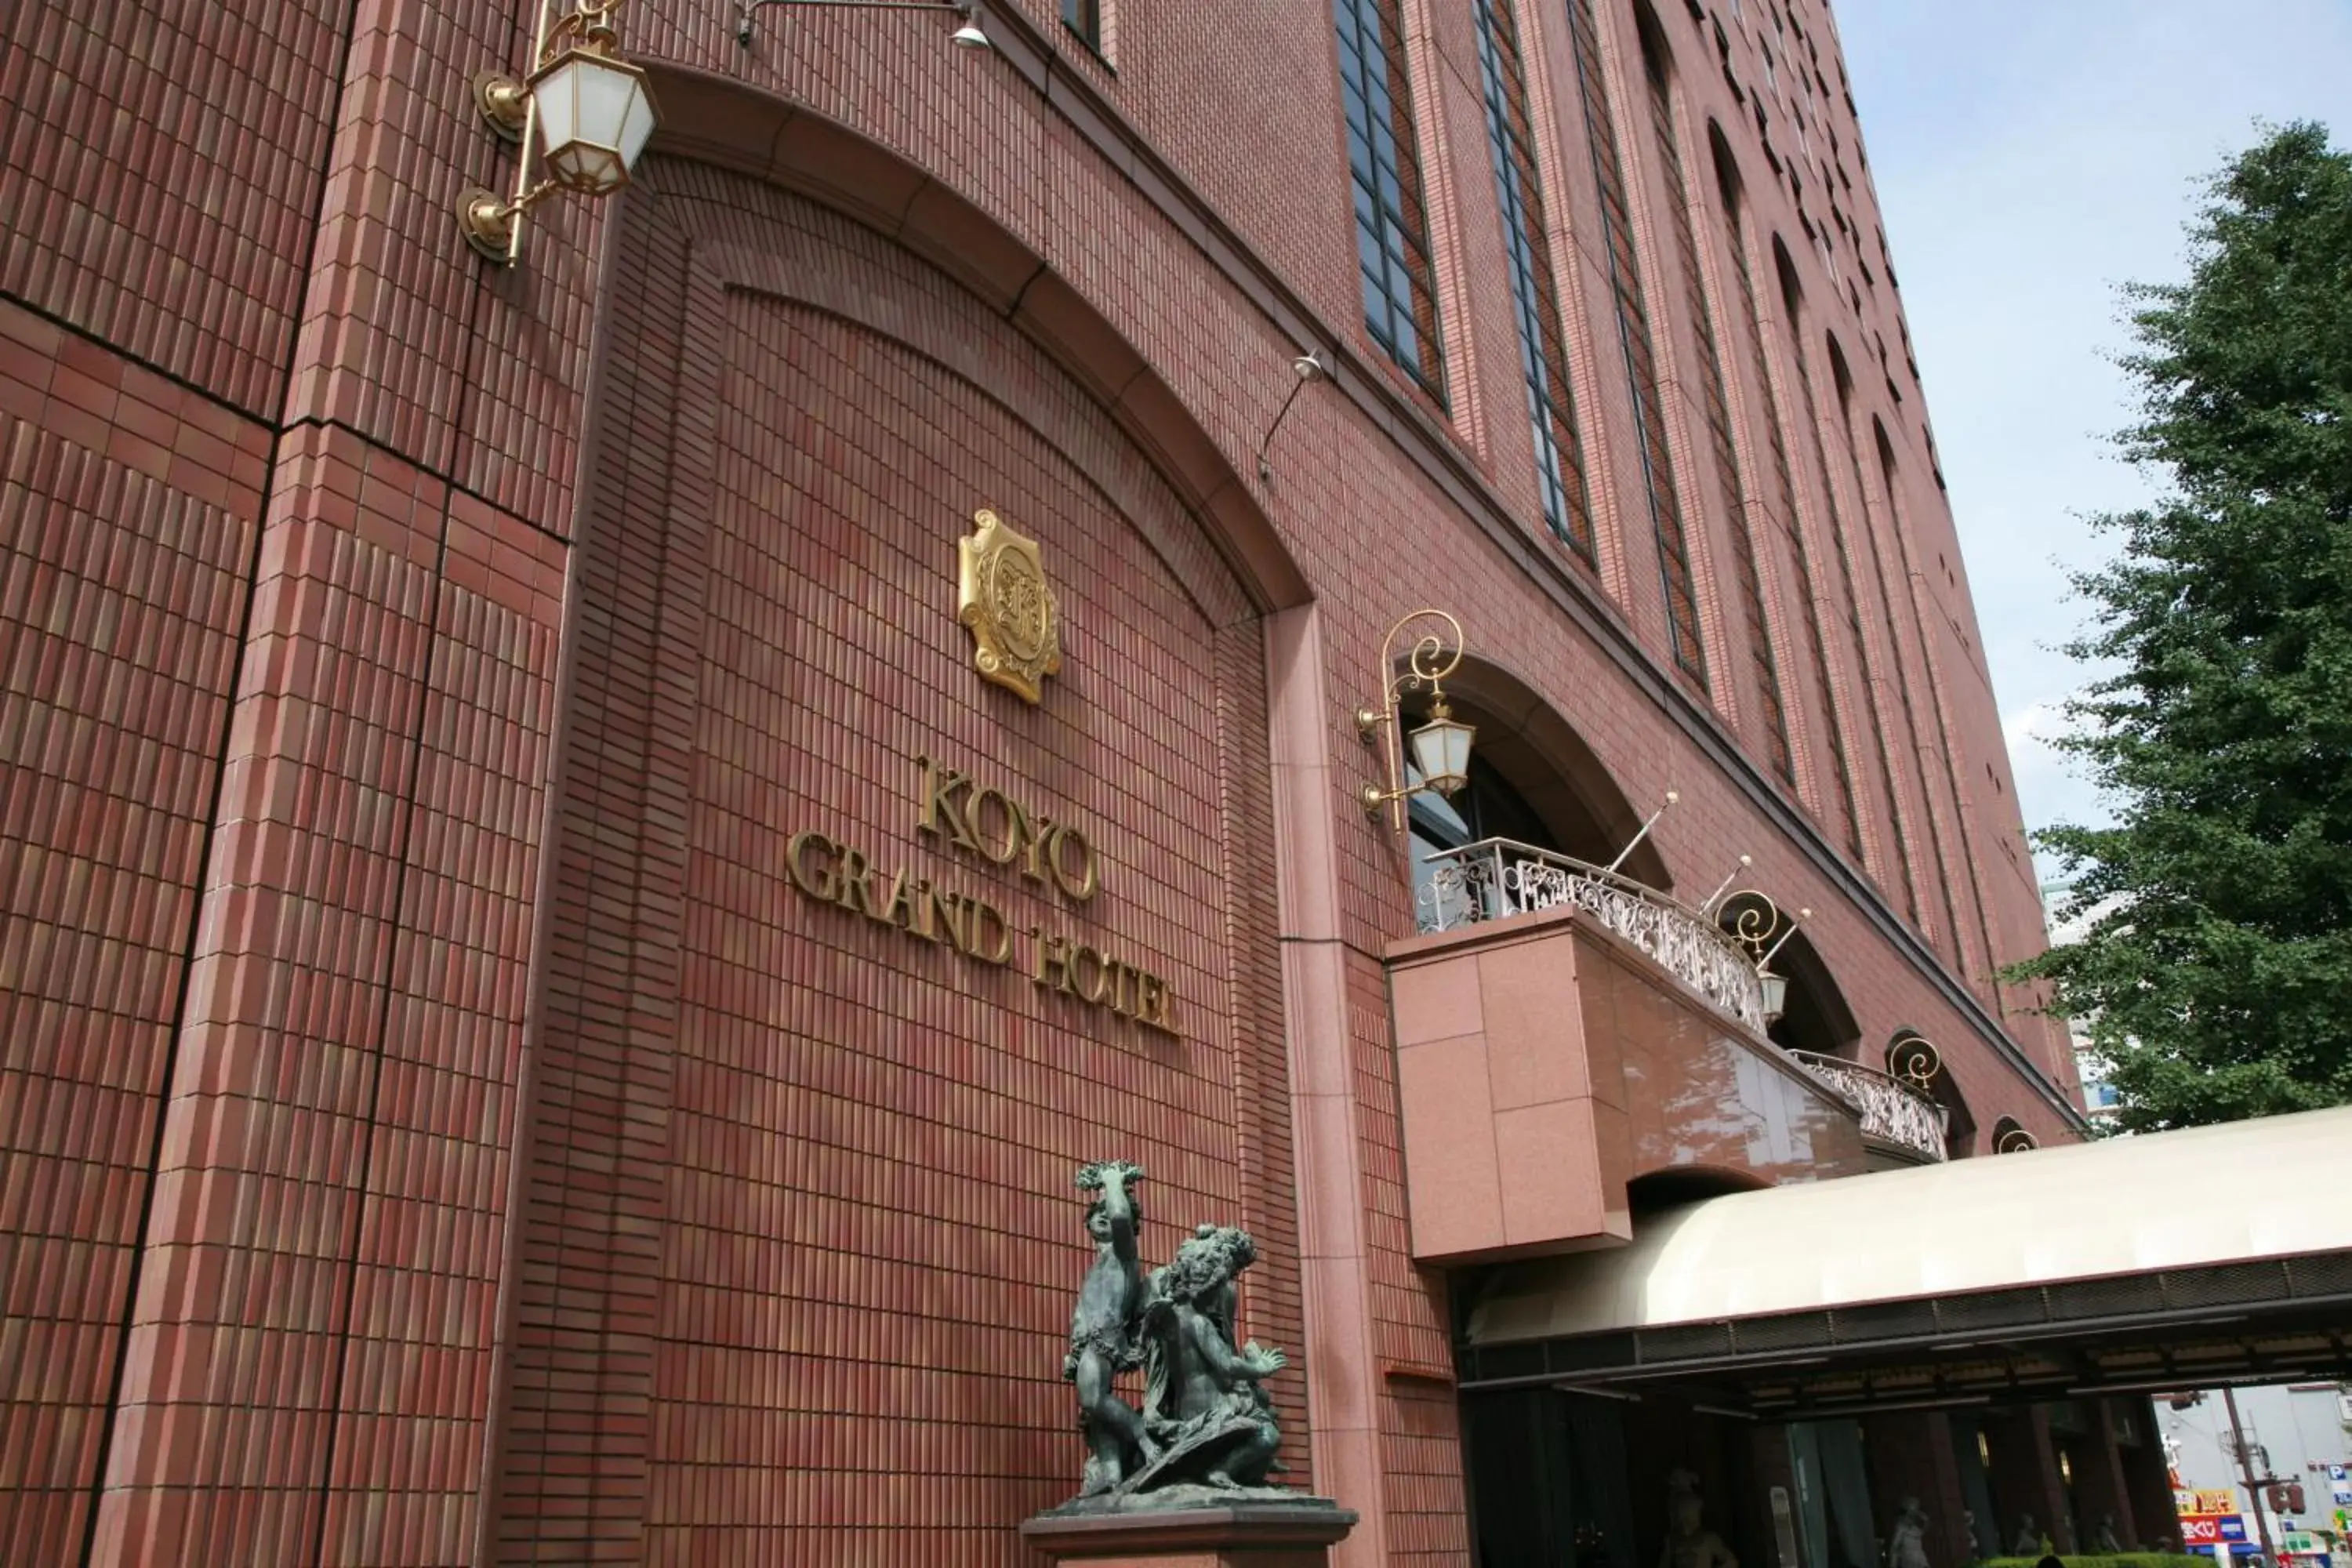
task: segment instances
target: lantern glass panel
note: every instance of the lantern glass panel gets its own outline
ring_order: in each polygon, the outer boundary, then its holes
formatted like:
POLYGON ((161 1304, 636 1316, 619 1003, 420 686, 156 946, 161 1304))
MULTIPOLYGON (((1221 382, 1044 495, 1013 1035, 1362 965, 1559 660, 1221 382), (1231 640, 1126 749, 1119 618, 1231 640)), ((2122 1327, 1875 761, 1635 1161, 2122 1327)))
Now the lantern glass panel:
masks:
POLYGON ((590 194, 605 194, 625 184, 629 169, 653 132, 656 117, 642 73, 633 66, 603 55, 572 49, 534 77, 533 90, 551 175, 566 187, 590 194))
POLYGON ((1467 765, 1475 727, 1448 718, 1433 720, 1412 731, 1409 737, 1416 765, 1425 786, 1447 795, 1458 790, 1467 782, 1467 765))

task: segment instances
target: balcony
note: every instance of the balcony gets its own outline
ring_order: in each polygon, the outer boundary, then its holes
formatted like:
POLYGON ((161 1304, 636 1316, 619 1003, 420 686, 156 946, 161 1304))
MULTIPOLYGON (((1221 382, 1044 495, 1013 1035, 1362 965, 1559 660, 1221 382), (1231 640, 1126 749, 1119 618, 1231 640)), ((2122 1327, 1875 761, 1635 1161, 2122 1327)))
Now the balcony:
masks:
POLYGON ((1867 1066, 1810 1051, 1791 1050, 1789 1054, 1859 1109, 1864 1139, 1888 1146, 1922 1163, 1942 1162, 1948 1157, 1948 1111, 1929 1094, 1903 1079, 1867 1066))
POLYGON ((1418 927, 1423 933, 1439 933, 1507 917, 1560 908, 1577 909, 1644 953, 1701 1003, 1760 1037, 1768 1028, 1764 995, 1754 957, 1706 916, 1639 882, 1573 858, 1507 839, 1491 838, 1429 856, 1433 874, 1419 893, 1418 927))
POLYGON ((1632 1237, 1630 1184, 1654 1173, 1695 1172, 1723 1185, 1769 1184, 1863 1173, 1892 1153, 1864 1137, 1862 1099, 1765 1037, 1764 995, 1751 955, 1699 911, 1604 868, 1517 842, 1486 840, 1436 857, 1423 882, 1419 935, 1393 942, 1387 952, 1412 1256, 1427 1264, 1487 1262, 1621 1245, 1632 1237))

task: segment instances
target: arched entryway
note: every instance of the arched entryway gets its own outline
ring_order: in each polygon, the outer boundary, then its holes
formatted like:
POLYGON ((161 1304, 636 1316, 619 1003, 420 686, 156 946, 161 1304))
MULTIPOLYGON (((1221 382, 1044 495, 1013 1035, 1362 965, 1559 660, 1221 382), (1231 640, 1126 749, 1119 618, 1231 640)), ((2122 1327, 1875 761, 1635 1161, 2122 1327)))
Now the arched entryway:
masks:
MULTIPOLYGON (((1470 847, 1497 841, 1546 852, 1591 868, 1608 868, 1624 855, 1616 875, 1660 891, 1671 890, 1672 879, 1654 840, 1635 841, 1645 816, 1573 727, 1507 668, 1487 660, 1469 656, 1444 682, 1445 699, 1455 718, 1476 727, 1466 786, 1449 797, 1420 790, 1406 802, 1417 923, 1424 930, 1454 922, 1455 882, 1445 872, 1470 847)), ((1424 721, 1431 710, 1428 692, 1407 693, 1402 706, 1404 731, 1424 721)), ((1408 748, 1402 761, 1407 782, 1420 782, 1408 748)))

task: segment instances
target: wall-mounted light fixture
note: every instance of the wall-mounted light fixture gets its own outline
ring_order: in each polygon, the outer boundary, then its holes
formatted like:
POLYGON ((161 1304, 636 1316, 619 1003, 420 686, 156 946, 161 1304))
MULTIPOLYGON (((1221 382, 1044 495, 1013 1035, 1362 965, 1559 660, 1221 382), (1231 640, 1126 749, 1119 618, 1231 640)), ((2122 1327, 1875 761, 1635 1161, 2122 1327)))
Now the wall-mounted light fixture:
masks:
POLYGON ((549 26, 543 5, 534 39, 531 70, 523 80, 494 71, 478 74, 473 81, 477 108, 496 132, 521 145, 513 195, 504 199, 485 187, 471 187, 459 197, 457 215, 464 237, 478 253, 509 267, 520 258, 523 216, 531 206, 560 189, 600 197, 624 187, 658 119, 644 70, 618 57, 618 37, 610 18, 623 0, 582 0, 578 8, 549 26), (540 152, 544 178, 531 180, 534 149, 540 152))
POLYGON ((1261 441, 1257 453, 1258 468, 1262 483, 1271 485, 1272 476, 1268 456, 1271 442, 1301 391, 1310 384, 1329 379, 1332 370, 1315 352, 1311 351, 1293 358, 1292 369, 1297 379, 1261 441))
POLYGON ((739 0, 736 37, 740 47, 750 48, 755 38, 755 16, 759 11, 773 6, 818 6, 833 8, 950 12, 961 17, 961 25, 949 36, 951 44, 977 50, 993 47, 979 23, 975 0, 739 0))
POLYGON ((1770 970, 1770 962, 1796 931, 1800 922, 1811 915, 1811 908, 1801 908, 1791 919, 1768 895, 1751 888, 1731 893, 1722 903, 1727 934, 1747 950, 1754 959, 1768 1025, 1784 1015, 1788 991, 1788 978, 1770 970))
POLYGON ((1400 778, 1402 760, 1397 744, 1381 743, 1387 785, 1363 784, 1359 795, 1368 813, 1375 815, 1389 806, 1394 829, 1402 833, 1405 825, 1404 802, 1411 795, 1427 790, 1450 797, 1465 786, 1475 726, 1454 720, 1444 696, 1440 680, 1458 667, 1463 655, 1463 633, 1457 619, 1444 611, 1423 609, 1404 616, 1391 626, 1381 645, 1380 707, 1360 707, 1355 715, 1360 736, 1369 743, 1401 724, 1401 696, 1425 688, 1432 695, 1428 720, 1403 737, 1411 747, 1418 783, 1400 778), (1390 653, 1404 628, 1422 619, 1442 623, 1444 629, 1424 631, 1412 645, 1402 670, 1396 670, 1390 653))

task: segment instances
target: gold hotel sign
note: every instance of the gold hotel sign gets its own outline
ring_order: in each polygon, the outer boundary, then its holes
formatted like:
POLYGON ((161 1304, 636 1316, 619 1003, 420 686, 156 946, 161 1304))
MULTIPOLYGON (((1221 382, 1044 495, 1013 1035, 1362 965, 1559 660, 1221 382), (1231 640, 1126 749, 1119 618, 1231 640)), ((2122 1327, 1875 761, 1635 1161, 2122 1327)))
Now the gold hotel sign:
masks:
POLYGON ((984 679, 1009 689, 1033 706, 1041 702, 1043 679, 1062 669, 1058 606, 1045 574, 1037 542, 1010 528, 993 510, 982 509, 974 514, 975 531, 959 542, 958 620, 972 633, 975 664, 984 679))
MULTIPOLYGON (((787 847, 789 874, 802 893, 982 963, 1012 968, 1017 956, 1034 984, 1164 1033, 1180 1035, 1175 992, 1165 979, 1069 936, 1034 926, 1017 933, 1000 907, 985 898, 961 893, 903 868, 886 871, 861 851, 820 831, 793 834, 787 847)), ((994 787, 979 784, 963 771, 919 756, 913 760, 921 775, 916 829, 961 854, 1000 868, 1014 868, 1022 879, 1049 887, 1074 905, 1088 903, 1101 889, 1100 864, 1092 844, 1074 823, 1054 821, 994 787)))

